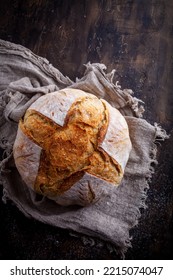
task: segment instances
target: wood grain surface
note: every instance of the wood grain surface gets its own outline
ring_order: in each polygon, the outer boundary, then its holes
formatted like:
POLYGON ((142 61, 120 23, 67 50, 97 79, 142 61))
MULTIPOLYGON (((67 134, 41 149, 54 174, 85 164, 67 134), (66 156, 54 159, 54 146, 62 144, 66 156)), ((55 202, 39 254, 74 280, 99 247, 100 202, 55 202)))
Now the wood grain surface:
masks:
MULTIPOLYGON (((173 78, 173 1, 159 0, 89 0, 68 0, 63 1, 57 0, 28 0, 24 1, 18 0, 0 0, 0 38, 6 40, 26 46, 39 55, 45 57, 64 74, 75 80, 76 77, 81 77, 85 69, 84 65, 89 61, 104 63, 109 71, 116 69, 115 79, 119 81, 123 88, 131 88, 137 97, 145 101, 145 110, 144 117, 151 123, 157 122, 170 134, 170 138, 159 147, 158 158, 159 163, 153 176, 148 193, 147 204, 147 209, 141 211, 141 216, 138 226, 131 230, 133 248, 129 249, 126 255, 126 259, 173 259, 173 252, 171 248, 173 244, 173 177, 172 173, 173 165, 173 78)), ((0 202, 0 218, 1 222, 0 231, 0 259, 119 259, 118 255, 110 250, 109 246, 101 244, 97 239, 94 245, 92 240, 87 240, 70 235, 67 231, 55 228, 24 217, 9 201, 6 205, 0 202)))

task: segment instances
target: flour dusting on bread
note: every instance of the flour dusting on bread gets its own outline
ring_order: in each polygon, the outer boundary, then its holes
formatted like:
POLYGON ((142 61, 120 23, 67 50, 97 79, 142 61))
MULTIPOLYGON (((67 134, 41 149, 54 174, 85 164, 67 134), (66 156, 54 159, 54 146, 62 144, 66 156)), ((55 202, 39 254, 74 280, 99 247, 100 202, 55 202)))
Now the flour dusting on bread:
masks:
POLYGON ((131 148, 131 143, 127 124, 124 118, 117 109, 113 108, 109 103, 89 93, 74 89, 68 88, 45 95, 36 100, 27 110, 24 117, 20 120, 18 132, 14 146, 14 157, 16 164, 21 176, 27 185, 32 188, 38 193, 55 200, 57 203, 66 205, 73 204, 85 205, 97 201, 108 187, 112 188, 119 185, 122 179, 131 148), (36 167, 31 181, 28 170, 33 169, 34 163, 36 167), (27 147, 27 153, 23 147, 27 147), (29 148, 32 153, 28 152, 29 148))

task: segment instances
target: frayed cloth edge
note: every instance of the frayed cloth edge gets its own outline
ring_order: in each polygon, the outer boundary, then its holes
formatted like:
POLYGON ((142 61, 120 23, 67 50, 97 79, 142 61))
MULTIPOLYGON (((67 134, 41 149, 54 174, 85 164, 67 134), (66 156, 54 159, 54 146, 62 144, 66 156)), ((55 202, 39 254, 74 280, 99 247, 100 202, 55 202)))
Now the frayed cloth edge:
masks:
MULTIPOLYGON (((139 218, 140 220, 142 214, 141 213, 140 209, 145 209, 149 206, 146 205, 147 193, 148 189, 150 188, 149 186, 152 180, 153 174, 155 173, 155 169, 158 163, 157 159, 158 145, 161 145, 161 143, 170 137, 167 133, 159 124, 155 123, 154 122, 155 131, 155 135, 153 140, 153 144, 150 153, 150 157, 149 172, 145 179, 145 183, 142 187, 141 185, 142 190, 142 194, 140 200, 141 200, 140 204, 138 208, 138 212, 137 219, 129 230, 130 230, 139 224, 139 218)), ((125 244, 126 244, 125 248, 121 248, 121 249, 118 253, 120 254, 123 259, 125 259, 125 255, 127 251, 132 245, 131 241, 132 241, 133 238, 134 237, 129 234, 129 238, 125 240, 125 244)), ((117 249, 116 248, 112 249, 115 250, 117 253, 117 249)))

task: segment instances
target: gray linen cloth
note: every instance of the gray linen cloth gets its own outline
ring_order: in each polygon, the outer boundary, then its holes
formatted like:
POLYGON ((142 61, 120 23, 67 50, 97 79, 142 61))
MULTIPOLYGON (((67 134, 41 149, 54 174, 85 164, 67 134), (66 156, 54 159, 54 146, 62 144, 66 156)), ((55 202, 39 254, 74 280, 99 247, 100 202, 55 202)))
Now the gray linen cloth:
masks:
POLYGON ((148 187, 148 181, 151 177, 154 171, 151 164, 157 163, 156 156, 157 147, 155 143, 157 139, 163 140, 167 137, 166 132, 157 125, 152 125, 142 118, 142 114, 144 110, 143 106, 139 105, 141 101, 134 97, 132 91, 126 89, 122 90, 118 82, 113 82, 114 74, 114 70, 110 73, 106 73, 106 69, 105 65, 96 63, 92 64, 88 63, 83 77, 73 82, 50 64, 46 59, 36 55, 26 48, 6 41, 0 40, 0 147, 4 150, 3 159, 0 164, 0 180, 3 187, 3 199, 4 203, 8 199, 12 200, 16 205, 26 216, 57 227, 68 229, 87 236, 96 237, 114 245, 117 250, 124 254, 131 245, 129 233, 129 230, 137 224, 140 217, 140 208, 145 207, 146 194, 148 187), (38 195, 28 188, 22 180, 15 166, 13 158, 12 149, 16 134, 19 119, 23 116, 27 108, 40 96, 66 87, 77 88, 89 92, 107 100, 110 104, 118 109, 125 117, 128 124, 133 148, 126 168, 124 177, 120 186, 114 189, 113 193, 109 194, 95 204, 85 207, 74 206, 66 207, 59 206, 54 202, 44 197, 38 195))

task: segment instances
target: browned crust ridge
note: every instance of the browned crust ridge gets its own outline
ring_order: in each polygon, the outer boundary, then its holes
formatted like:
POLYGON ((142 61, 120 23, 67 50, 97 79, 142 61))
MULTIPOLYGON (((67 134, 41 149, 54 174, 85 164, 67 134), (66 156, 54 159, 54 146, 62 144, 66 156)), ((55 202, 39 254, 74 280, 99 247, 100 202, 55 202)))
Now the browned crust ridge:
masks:
POLYGON ((35 191, 46 196, 55 196, 63 193, 67 190, 74 184, 87 172, 93 175, 116 185, 118 185, 122 178, 122 170, 118 163, 103 150, 98 145, 103 142, 109 123, 109 113, 105 105, 100 99, 87 96, 77 99, 70 108, 66 116, 64 125, 62 127, 47 117, 32 109, 28 109, 24 117, 20 122, 20 127, 24 134, 42 148, 39 168, 34 187, 35 191))

